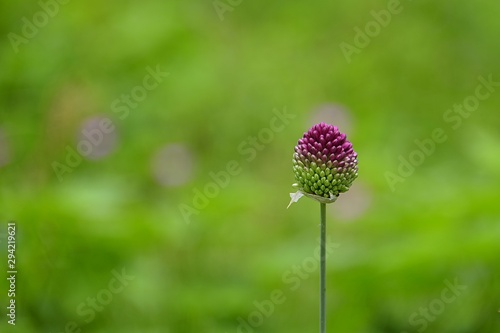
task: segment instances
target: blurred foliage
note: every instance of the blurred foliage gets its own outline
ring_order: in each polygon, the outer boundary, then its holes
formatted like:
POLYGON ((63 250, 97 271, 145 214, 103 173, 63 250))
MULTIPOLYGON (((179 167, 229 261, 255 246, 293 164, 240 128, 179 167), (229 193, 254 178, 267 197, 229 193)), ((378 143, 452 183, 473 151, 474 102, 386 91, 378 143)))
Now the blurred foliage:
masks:
MULTIPOLYGON (((36 1, 0 2, 0 158, 2 249, 5 254, 6 221, 17 220, 17 325, 9 326, 3 313, 2 332, 63 332, 71 321, 83 332, 315 332, 318 324, 318 271, 313 269, 294 291, 283 275, 313 256, 318 239, 319 207, 307 198, 285 210, 292 182, 291 157, 295 143, 314 121, 323 119, 343 125, 359 156, 360 175, 353 189, 328 208, 328 234, 337 245, 328 260, 328 326, 330 332, 416 332, 424 326, 410 320, 424 318, 420 310, 437 302, 449 282, 457 281, 467 289, 426 324, 425 332, 498 332, 500 327, 500 220, 500 92, 494 91, 455 131, 443 118, 444 112, 474 93, 480 76, 500 81, 500 45, 498 41, 500 3, 493 1, 402 1, 402 11, 348 62, 339 46, 343 42, 354 45, 355 26, 363 30, 375 12, 388 8, 387 1, 345 2, 242 1, 225 12, 222 21, 212 2, 160 1, 92 1, 58 4, 57 12, 15 51, 9 33, 21 36, 25 17, 30 21, 43 7, 36 1), (85 158, 59 181, 53 162, 65 163, 68 148, 77 149, 83 123, 91 117, 108 117, 115 127, 116 144, 100 158, 85 158), (443 128, 448 138, 392 191, 386 179, 387 171, 397 174, 401 156, 406 159, 418 148, 414 141, 430 139, 435 128, 443 128), (148 69, 158 67, 170 74, 122 119, 111 104, 142 84, 148 69), (180 207, 193 206, 194 195, 213 181, 210 173, 221 173, 234 159, 241 170, 186 222, 180 207), (106 291, 115 274, 123 269, 134 278, 87 322, 78 307, 106 291), (240 149, 268 127, 276 109, 296 116, 251 156, 240 149), (242 319, 248 321, 258 304, 265 304, 274 290, 281 290, 286 300, 254 328, 237 329, 242 319), (185 159, 169 153, 154 166, 158 150, 178 144, 185 159)), ((0 302, 5 314, 7 282, 0 283, 0 302)), ((6 270, 6 256, 1 256, 1 267, 6 270)))

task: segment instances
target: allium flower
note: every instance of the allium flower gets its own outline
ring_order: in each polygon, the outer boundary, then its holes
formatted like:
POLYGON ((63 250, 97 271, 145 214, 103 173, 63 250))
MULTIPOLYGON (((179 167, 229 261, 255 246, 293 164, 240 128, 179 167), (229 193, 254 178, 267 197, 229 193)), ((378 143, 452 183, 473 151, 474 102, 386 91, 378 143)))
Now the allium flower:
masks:
POLYGON ((335 201, 339 194, 348 191, 353 182, 358 177, 358 165, 357 154, 353 149, 352 144, 346 139, 346 135, 339 132, 337 127, 323 123, 314 126, 306 132, 295 147, 295 152, 293 156, 293 169, 297 183, 293 185, 298 188, 301 196, 304 194, 326 203, 335 201))
POLYGON ((334 202, 340 194, 348 190, 358 175, 358 166, 357 155, 354 151, 351 143, 346 139, 346 135, 339 132, 338 128, 324 123, 315 125, 307 132, 306 132, 295 147, 295 152, 293 156, 293 169, 297 183, 293 185, 299 191, 290 194, 291 200, 289 206, 300 199, 304 195, 312 198, 320 202, 320 322, 320 333, 326 333, 326 204, 334 202))

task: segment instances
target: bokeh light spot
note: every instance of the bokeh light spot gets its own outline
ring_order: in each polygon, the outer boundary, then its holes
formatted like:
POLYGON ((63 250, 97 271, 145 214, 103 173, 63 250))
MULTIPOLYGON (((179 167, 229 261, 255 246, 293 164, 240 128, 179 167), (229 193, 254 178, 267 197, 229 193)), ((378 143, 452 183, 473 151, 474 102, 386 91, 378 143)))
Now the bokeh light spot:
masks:
POLYGON ((152 160, 152 172, 157 182, 163 186, 170 187, 175 187, 183 185, 192 179, 193 174, 194 158, 192 152, 183 144, 170 144, 163 147, 156 152, 152 160))
POLYGON ((344 133, 350 133, 351 129, 352 121, 349 110, 347 110, 344 106, 333 104, 324 104, 315 108, 311 113, 310 126, 323 122, 336 126, 344 133))
POLYGON ((107 156, 113 152, 117 144, 116 124, 109 118, 102 116, 96 116, 86 120, 82 124, 78 136, 77 144, 76 148, 81 155, 87 159, 92 160, 98 160, 107 156))
POLYGON ((349 222, 363 217, 370 207, 372 202, 372 192, 358 180, 354 182, 351 188, 347 192, 340 194, 339 198, 334 204, 328 205, 329 212, 334 218, 345 222, 349 222))

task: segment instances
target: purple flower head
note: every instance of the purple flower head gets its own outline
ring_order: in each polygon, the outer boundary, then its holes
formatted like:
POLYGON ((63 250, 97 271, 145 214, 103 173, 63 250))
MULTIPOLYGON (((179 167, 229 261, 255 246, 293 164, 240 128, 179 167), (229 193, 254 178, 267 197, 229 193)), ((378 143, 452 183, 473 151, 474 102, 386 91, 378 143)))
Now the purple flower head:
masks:
POLYGON ((304 193, 327 198, 337 197, 341 193, 348 191, 353 181, 358 177, 358 165, 357 154, 353 149, 352 144, 346 139, 346 135, 341 133, 337 127, 325 123, 321 123, 314 126, 306 132, 295 147, 295 152, 293 156, 293 169, 298 186, 304 193))

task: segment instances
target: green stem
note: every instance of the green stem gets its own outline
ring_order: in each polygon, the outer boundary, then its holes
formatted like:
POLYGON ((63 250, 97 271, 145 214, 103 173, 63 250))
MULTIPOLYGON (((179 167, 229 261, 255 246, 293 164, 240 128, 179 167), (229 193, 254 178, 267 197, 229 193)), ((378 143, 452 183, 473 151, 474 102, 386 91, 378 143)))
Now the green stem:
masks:
POLYGON ((320 333, 326 333, 326 203, 320 203, 321 216, 320 239, 320 333))

